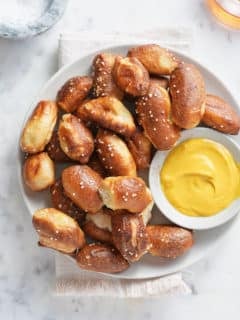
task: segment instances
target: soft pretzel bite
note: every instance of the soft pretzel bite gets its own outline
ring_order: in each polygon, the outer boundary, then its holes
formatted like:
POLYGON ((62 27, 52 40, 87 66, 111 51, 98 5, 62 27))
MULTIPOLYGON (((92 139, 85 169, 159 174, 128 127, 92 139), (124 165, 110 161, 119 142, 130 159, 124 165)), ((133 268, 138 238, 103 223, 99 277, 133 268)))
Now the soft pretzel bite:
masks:
POLYGON ((171 118, 171 104, 168 92, 157 83, 153 81, 150 85, 148 93, 144 96, 139 98, 136 102, 136 110, 138 117, 139 122, 144 129, 144 133, 154 146, 157 149, 162 150, 166 150, 172 148, 178 139, 180 135, 180 129, 176 125, 172 123, 171 118))
MULTIPOLYGON (((92 221, 91 220, 87 220, 84 224, 82 228, 83 228, 84 233, 92 239, 98 241, 102 243, 107 243, 112 244, 112 234, 108 230, 100 228, 92 221)), ((96 216, 99 214, 93 214, 95 215, 90 215, 92 216, 96 216)))
POLYGON ((115 61, 115 60, 117 56, 111 53, 100 53, 94 58, 93 65, 93 74, 94 72, 93 81, 93 94, 95 97, 112 96, 116 97, 120 100, 122 100, 123 96, 123 92, 117 87, 113 79, 112 72, 115 61))
POLYGON ((128 139, 127 140, 127 144, 130 151, 135 161, 138 170, 139 169, 145 169, 149 167, 152 155, 152 145, 148 138, 144 135, 142 131, 138 130, 136 130, 136 132, 128 139))
POLYGON ((77 109, 76 113, 78 117, 84 121, 90 121, 94 122, 104 128, 109 129, 122 135, 126 136, 130 136, 134 133, 136 128, 134 122, 133 118, 131 114, 125 106, 117 99, 113 97, 106 96, 91 100, 83 104, 77 109))
POLYGON ((99 191, 101 196, 103 200, 104 205, 113 210, 125 209, 133 213, 140 213, 152 202, 152 198, 150 190, 146 186, 144 181, 138 177, 121 176, 117 177, 108 177, 103 180, 100 186, 99 191))
POLYGON ((32 114, 28 120, 24 128, 22 133, 20 142, 20 146, 23 152, 30 153, 37 153, 43 151, 46 146, 50 140, 57 120, 57 115, 58 111, 56 103, 52 101, 40 101, 37 105, 32 114))
POLYGON ((154 83, 158 84, 162 87, 166 89, 168 89, 169 85, 169 81, 168 78, 164 77, 151 77, 150 79, 150 83, 154 83))
MULTIPOLYGON (((144 208, 142 212, 138 213, 139 216, 142 217, 144 225, 146 226, 148 224, 152 217, 152 210, 154 203, 152 200, 146 207, 147 208, 144 208)), ((118 215, 122 215, 131 213, 129 211, 125 209, 121 209, 115 210, 108 209, 109 211, 107 213, 112 216, 117 214, 118 215)))
POLYGON ((178 65, 179 61, 178 60, 174 54, 168 50, 164 48, 162 48, 158 45, 154 44, 146 44, 148 45, 143 45, 133 48, 128 51, 128 56, 137 58, 143 64, 150 74, 161 75, 170 75, 173 71, 178 65))
POLYGON ((88 99, 84 99, 78 106, 76 110, 72 114, 81 120, 87 128, 91 131, 94 136, 95 136, 96 133, 98 128, 97 127, 95 123, 91 121, 83 119, 80 117, 77 111, 78 110, 82 107, 80 106, 83 105, 88 102, 92 100, 92 98, 86 98, 88 99))
POLYGON ((86 235, 87 235, 93 239, 102 242, 112 244, 112 232, 111 219, 111 215, 107 213, 108 209, 104 208, 95 214, 87 214, 86 217, 86 221, 84 225, 83 224, 83 229, 86 235))
POLYGON ((76 166, 71 166, 67 168, 62 171, 62 182, 64 190, 67 196, 78 206, 86 212, 95 213, 99 211, 102 207, 103 203, 98 192, 99 188, 101 184, 102 180, 101 176, 96 172, 86 165, 74 165, 76 166))
POLYGON ((234 108, 221 98, 215 95, 207 94, 206 99, 205 107, 205 111, 202 118, 202 122, 206 125, 221 132, 228 134, 238 134, 240 127, 240 117, 234 108))
POLYGON ((32 191, 40 191, 46 189, 54 183, 55 177, 55 170, 53 161, 50 158, 46 152, 41 153, 29 156, 25 161, 23 167, 23 177, 26 184, 32 191))
POLYGON ((107 173, 104 167, 98 157, 96 152, 94 152, 90 159, 88 163, 88 166, 95 171, 103 178, 107 176, 107 173))
POLYGON ((201 120, 205 110, 205 99, 206 97, 204 80, 201 74, 197 68, 193 64, 181 63, 179 67, 174 70, 170 77, 170 81, 169 88, 172 100, 172 118, 174 123, 180 127, 186 129, 192 128, 198 125, 201 120))
POLYGON ((142 212, 138 214, 142 217, 144 225, 146 226, 148 224, 152 217, 152 209, 154 205, 154 201, 152 201, 146 206, 148 207, 144 208, 142 212))
POLYGON ((192 232, 186 229, 180 227, 167 225, 149 225, 146 227, 149 240, 151 245, 149 251, 150 254, 154 256, 160 256, 160 257, 173 259, 178 257, 184 254, 188 250, 192 247, 193 243, 193 236, 192 232))
POLYGON ((136 176, 136 165, 134 159, 127 146, 125 142, 115 134, 112 132, 107 130, 99 129, 96 139, 96 149, 100 160, 105 168, 109 173, 109 175, 116 176, 136 176))
POLYGON ((82 164, 87 163, 94 150, 94 140, 91 132, 83 123, 80 119, 75 116, 71 114, 64 114, 60 122, 58 130, 58 135, 60 143, 61 149, 66 153, 68 157, 74 160, 78 161, 82 164))
POLYGON ((76 260, 80 268, 97 272, 112 273, 116 273, 121 272, 125 270, 129 267, 128 263, 122 256, 114 247, 107 244, 93 243, 85 246, 78 252, 76 256, 76 260))
POLYGON ((74 111, 82 101, 86 98, 90 91, 92 87, 93 81, 91 77, 87 76, 77 76, 68 80, 62 87, 59 91, 58 91, 56 100, 58 105, 63 111, 68 112, 70 113, 74 111))
POLYGON ((134 58, 128 58, 130 57, 123 58, 117 57, 113 69, 113 74, 114 80, 120 89, 126 93, 134 97, 141 96, 147 92, 149 84, 149 76, 148 72, 138 59, 134 58))
POLYGON ((39 243, 43 246, 47 247, 66 253, 73 253, 77 249, 82 248, 85 244, 85 238, 83 232, 76 221, 69 216, 62 212, 53 208, 47 208, 38 210, 34 213, 32 221, 33 225, 37 232, 39 236, 39 243))
POLYGON ((146 232, 146 228, 142 217, 138 214, 126 213, 124 214, 117 214, 112 216, 112 239, 115 246, 126 260, 129 262, 135 262, 139 260, 144 254, 148 252, 149 246, 148 237, 146 232))
POLYGON ((58 132, 56 131, 54 131, 50 140, 45 149, 51 159, 56 162, 67 162, 72 161, 63 151, 61 148, 58 136, 58 132))
POLYGON ((51 200, 53 207, 62 211, 66 214, 70 216, 74 219, 81 225, 83 222, 85 218, 85 212, 73 203, 73 202, 70 198, 66 196, 61 180, 62 179, 57 179, 54 183, 50 188, 51 200))
POLYGON ((101 209, 95 214, 88 213, 86 216, 86 221, 91 221, 98 227, 102 229, 107 230, 110 232, 112 232, 111 219, 112 214, 113 216, 113 212, 112 210, 105 207, 104 207, 101 209))

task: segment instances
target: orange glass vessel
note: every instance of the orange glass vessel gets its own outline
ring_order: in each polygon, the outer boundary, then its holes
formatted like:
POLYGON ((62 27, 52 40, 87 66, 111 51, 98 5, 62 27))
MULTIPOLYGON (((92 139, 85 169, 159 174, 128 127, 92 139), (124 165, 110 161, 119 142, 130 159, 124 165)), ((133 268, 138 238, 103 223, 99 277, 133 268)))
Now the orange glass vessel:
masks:
POLYGON ((221 22, 227 26, 235 29, 239 29, 240 31, 240 0, 206 0, 206 2, 212 14, 221 22))

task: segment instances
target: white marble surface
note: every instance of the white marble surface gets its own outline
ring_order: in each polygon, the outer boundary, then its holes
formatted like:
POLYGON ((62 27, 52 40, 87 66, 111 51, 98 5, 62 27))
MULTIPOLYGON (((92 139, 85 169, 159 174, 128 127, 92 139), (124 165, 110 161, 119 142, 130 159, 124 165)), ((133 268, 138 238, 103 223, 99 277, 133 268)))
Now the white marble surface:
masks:
POLYGON ((210 66, 213 71, 229 85, 236 96, 240 100, 240 66, 239 62, 240 46, 240 33, 229 31, 216 24, 205 10, 202 1, 196 0, 150 0, 146 1, 126 0, 119 2, 103 0, 99 1, 90 0, 86 1, 70 0, 68 8, 62 20, 52 29, 36 38, 23 41, 0 40, 0 111, 0 146, 7 152, 0 152, 1 175, 0 194, 0 319, 48 320, 77 319, 106 319, 110 318, 119 319, 129 318, 134 319, 191 319, 213 318, 224 319, 239 319, 240 309, 239 301, 240 281, 240 249, 239 222, 226 241, 211 256, 188 269, 186 275, 194 290, 194 295, 185 297, 163 297, 158 300, 149 299, 139 300, 113 300, 97 298, 79 299, 54 296, 54 259, 51 253, 36 246, 36 237, 31 225, 30 217, 22 201, 16 178, 16 162, 17 134, 28 106, 35 94, 43 84, 57 69, 57 50, 59 33, 66 31, 96 30, 101 31, 130 31, 149 29, 164 26, 185 26, 193 29, 194 39, 192 54, 201 61, 210 66))

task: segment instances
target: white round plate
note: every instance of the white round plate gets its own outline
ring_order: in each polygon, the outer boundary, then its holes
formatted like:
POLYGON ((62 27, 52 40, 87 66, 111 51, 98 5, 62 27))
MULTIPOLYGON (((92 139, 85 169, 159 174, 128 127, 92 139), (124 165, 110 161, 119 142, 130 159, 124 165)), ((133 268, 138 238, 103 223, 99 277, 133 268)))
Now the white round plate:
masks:
MULTIPOLYGON (((237 220, 234 219, 229 222, 219 227, 209 230, 195 231, 194 234, 195 243, 191 250, 183 256, 172 261, 164 261, 157 257, 153 257, 149 255, 145 255, 139 262, 134 264, 127 270, 119 274, 109 275, 112 277, 118 278, 141 279, 152 278, 162 276, 179 271, 187 267, 201 259, 209 253, 226 235, 237 220)), ((82 75, 89 74, 92 60, 97 53, 106 51, 125 55, 132 45, 125 45, 111 48, 104 48, 87 56, 83 57, 71 64, 64 67, 59 71, 48 81, 40 92, 35 98, 26 116, 26 120, 30 115, 39 100, 46 99, 50 99, 55 100, 57 91, 69 78, 78 75, 82 75)), ((218 95, 229 102, 234 107, 239 109, 236 101, 230 92, 226 87, 212 72, 192 58, 188 56, 175 52, 180 58, 187 62, 195 64, 201 72, 205 80, 207 92, 218 95)), ((25 188, 21 174, 23 161, 23 154, 19 151, 19 159, 18 166, 19 179, 22 192, 23 198, 31 214, 36 210, 40 208, 51 206, 50 199, 48 191, 37 193, 32 192, 25 188)), ((168 223, 167 219, 162 215, 156 207, 154 207, 152 223, 168 223)), ((235 136, 235 141, 240 142, 239 136, 235 136)))

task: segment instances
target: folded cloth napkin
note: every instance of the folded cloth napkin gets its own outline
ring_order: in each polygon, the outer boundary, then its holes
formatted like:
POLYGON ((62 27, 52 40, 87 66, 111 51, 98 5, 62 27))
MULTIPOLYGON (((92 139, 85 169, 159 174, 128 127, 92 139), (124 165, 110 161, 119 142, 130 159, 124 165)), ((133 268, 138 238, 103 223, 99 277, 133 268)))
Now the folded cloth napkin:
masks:
POLYGON ((170 29, 172 28, 166 28, 164 29, 158 29, 150 30, 137 34, 121 34, 117 32, 110 34, 102 34, 95 32, 89 32, 85 31, 80 33, 65 33, 60 36, 59 45, 59 68, 67 64, 72 62, 80 57, 95 51, 99 50, 99 48, 104 48, 126 44, 158 43, 162 46, 177 50, 183 52, 189 52, 193 43, 192 34, 190 30, 186 28, 170 29))
MULTIPOLYGON (((156 297, 166 294, 187 294, 191 293, 191 289, 184 281, 181 273, 177 273, 159 278, 143 280, 135 280, 117 279, 93 272, 90 272, 82 270, 66 256, 56 253, 55 259, 56 269, 56 295, 86 296, 130 297, 135 298, 151 296, 156 297)), ((186 28, 174 29, 165 28, 146 31, 138 34, 121 34, 117 33, 107 34, 101 34, 93 32, 69 33, 60 35, 59 48, 59 68, 85 55, 98 50, 116 45, 131 44, 158 43, 162 46, 185 52, 189 51, 192 41, 191 32, 186 28)))

